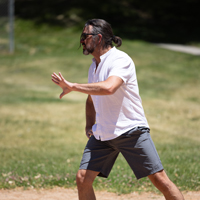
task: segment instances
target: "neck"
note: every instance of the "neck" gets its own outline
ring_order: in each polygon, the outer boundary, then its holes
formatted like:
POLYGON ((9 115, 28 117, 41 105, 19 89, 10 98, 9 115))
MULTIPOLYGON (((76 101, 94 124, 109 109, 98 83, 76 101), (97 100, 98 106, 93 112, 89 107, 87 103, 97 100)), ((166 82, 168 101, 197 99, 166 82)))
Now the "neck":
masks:
POLYGON ((112 47, 107 47, 109 48, 103 49, 102 48, 98 49, 96 48, 94 52, 92 54, 94 57, 96 61, 96 63, 97 67, 101 60, 100 57, 101 56, 109 51, 112 47))

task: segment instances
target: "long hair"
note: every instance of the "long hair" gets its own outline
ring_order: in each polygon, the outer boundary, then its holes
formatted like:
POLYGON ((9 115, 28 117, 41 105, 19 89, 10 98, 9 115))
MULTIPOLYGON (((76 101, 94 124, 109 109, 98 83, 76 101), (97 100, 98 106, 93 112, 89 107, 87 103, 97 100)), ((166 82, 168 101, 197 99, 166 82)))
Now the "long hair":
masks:
POLYGON ((103 49, 108 48, 109 46, 113 47, 112 41, 113 42, 115 43, 117 47, 120 47, 122 43, 122 39, 120 37, 113 35, 113 31, 111 25, 109 23, 102 19, 91 19, 86 22, 85 27, 89 26, 90 24, 93 27, 92 32, 94 34, 101 34, 102 36, 102 45, 103 49))

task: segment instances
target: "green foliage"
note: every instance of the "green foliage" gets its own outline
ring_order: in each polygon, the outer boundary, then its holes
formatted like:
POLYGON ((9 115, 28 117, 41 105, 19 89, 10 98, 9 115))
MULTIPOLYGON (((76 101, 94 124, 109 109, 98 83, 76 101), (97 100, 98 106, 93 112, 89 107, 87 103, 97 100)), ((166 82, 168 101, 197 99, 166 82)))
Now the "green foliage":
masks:
POLYGON ((93 18, 102 18, 111 23, 115 31, 115 34, 121 36, 132 39, 140 39, 148 41, 161 42, 172 42, 179 43, 198 42, 199 40, 200 29, 198 25, 200 17, 199 6, 199 1, 195 0, 173 1, 174 0, 162 1, 158 0, 150 1, 128 0, 115 1, 113 0, 103 0, 98 3, 93 0, 82 1, 80 0, 58 0, 60 1, 46 0, 41 1, 39 0, 15 0, 16 10, 16 15, 21 18, 34 20, 37 23, 45 23, 57 26, 65 26, 70 27, 75 25, 78 26, 82 26, 86 20, 93 18))
MULTIPOLYGON (((61 101, 58 97, 62 90, 51 82, 51 73, 61 71, 64 77, 70 81, 83 83, 87 82, 87 73, 92 57, 82 55, 82 49, 78 50, 80 33, 73 29, 50 28, 46 25, 36 26, 28 21, 16 21, 16 52, 12 55, 0 54, 0 79, 1 83, 0 94, 0 170, 0 188, 30 187, 39 188, 47 188, 55 186, 70 187, 75 187, 75 176, 78 169, 84 147, 87 141, 84 131, 85 121, 85 105, 86 95, 75 92, 65 96, 61 101)), ((123 44, 120 49, 128 53, 134 60, 136 67, 139 86, 145 112, 151 128, 151 135, 167 173, 173 182, 182 190, 199 190, 200 175, 199 170, 199 159, 200 155, 199 138, 200 123, 199 108, 200 99, 199 88, 200 81, 199 66, 200 61, 199 57, 162 49, 152 44, 140 41, 123 40, 123 44)), ((157 191, 147 178, 137 181, 130 168, 122 156, 120 154, 108 179, 96 178, 94 185, 97 190, 107 190, 119 193, 128 193, 134 191, 157 191)))

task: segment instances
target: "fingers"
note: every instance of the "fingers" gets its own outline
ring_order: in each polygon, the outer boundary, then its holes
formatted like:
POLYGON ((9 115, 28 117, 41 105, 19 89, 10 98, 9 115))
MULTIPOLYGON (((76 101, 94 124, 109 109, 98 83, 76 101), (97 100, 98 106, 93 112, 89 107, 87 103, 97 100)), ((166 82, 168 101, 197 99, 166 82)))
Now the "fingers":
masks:
POLYGON ((61 73, 60 71, 59 74, 61 78, 61 80, 64 80, 64 78, 61 73))
POLYGON ((59 85, 59 82, 58 82, 53 79, 51 79, 55 84, 59 85))
POLYGON ((64 78, 60 72, 59 71, 59 75, 54 72, 51 76, 52 76, 52 80, 56 85, 60 86, 63 90, 63 91, 60 95, 60 99, 65 95, 69 93, 70 92, 72 91, 70 90, 68 84, 67 86, 67 82, 64 78))
POLYGON ((86 136, 88 137, 88 140, 93 134, 92 130, 90 130, 86 132, 86 136))
POLYGON ((55 73, 54 73, 51 75, 54 81, 55 82, 60 83, 58 82, 62 81, 61 77, 59 76, 55 73))
POLYGON ((64 98, 62 97, 65 96, 67 93, 63 91, 60 95, 60 99, 64 98))
POLYGON ((52 80, 55 84, 59 85, 60 83, 60 82, 64 81, 64 78, 60 72, 59 71, 59 75, 58 76, 55 72, 50 76, 52 76, 52 80))
POLYGON ((60 99, 62 99, 62 98, 65 94, 63 91, 60 95, 60 99))

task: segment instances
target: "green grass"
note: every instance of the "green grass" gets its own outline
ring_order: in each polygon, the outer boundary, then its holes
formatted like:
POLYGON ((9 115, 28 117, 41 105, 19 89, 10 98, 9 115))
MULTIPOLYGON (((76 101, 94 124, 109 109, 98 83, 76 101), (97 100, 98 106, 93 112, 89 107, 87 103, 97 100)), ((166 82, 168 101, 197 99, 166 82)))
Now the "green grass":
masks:
MULTIPOLYGON (((38 188, 42 187, 46 188, 55 186, 68 187, 75 187, 75 176, 78 169, 84 147, 87 140, 84 132, 85 120, 85 105, 86 95, 74 92, 67 95, 60 101, 59 96, 61 89, 51 82, 51 73, 61 71, 64 77, 70 81, 82 83, 87 83, 87 73, 92 57, 82 55, 82 49, 78 50, 80 30, 53 28, 46 26, 37 27, 28 21, 17 21, 15 34, 16 50, 13 55, 2 53, 0 57, 0 172, 0 188, 31 187, 38 188)), ((199 137, 200 131, 200 94, 199 90, 200 84, 200 75, 199 71, 200 57, 166 50, 145 42, 124 40, 121 49, 128 53, 133 59, 136 65, 138 81, 146 115, 151 128, 151 134, 165 169, 172 181, 182 190, 200 190, 200 141, 199 137)), ((94 185, 97 190, 106 190, 121 193, 128 193, 134 191, 156 191, 147 178, 137 181, 124 158, 120 154, 108 179, 96 178, 94 185)))

